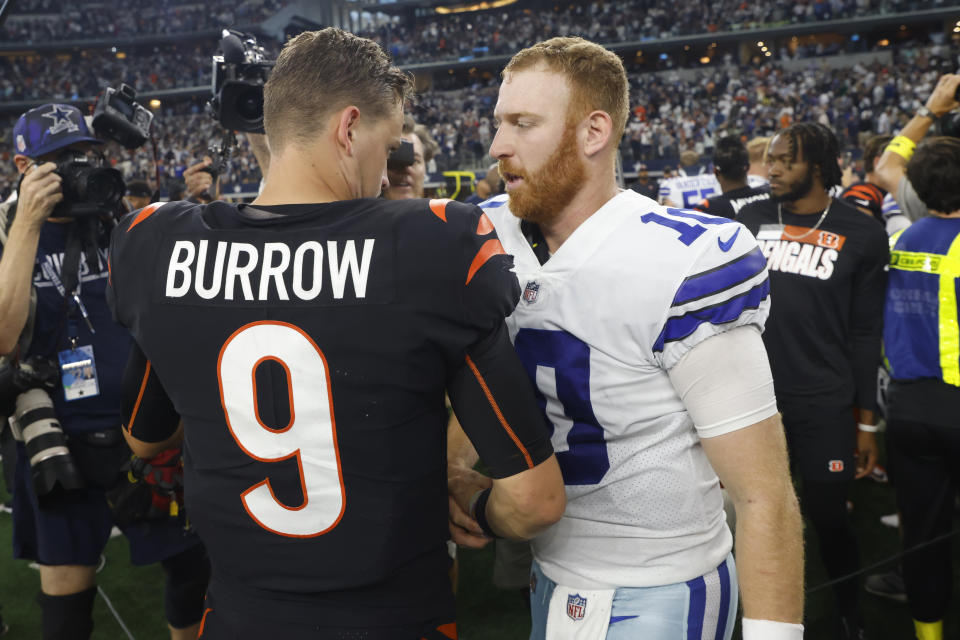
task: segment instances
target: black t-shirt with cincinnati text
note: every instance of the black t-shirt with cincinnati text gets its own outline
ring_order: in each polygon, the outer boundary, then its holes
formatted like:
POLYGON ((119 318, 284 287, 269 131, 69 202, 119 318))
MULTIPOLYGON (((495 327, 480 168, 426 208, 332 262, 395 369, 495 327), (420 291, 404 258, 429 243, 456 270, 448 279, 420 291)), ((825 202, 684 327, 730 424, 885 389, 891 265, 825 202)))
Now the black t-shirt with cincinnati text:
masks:
POLYGON ((796 215, 782 210, 783 228, 778 225, 778 203, 768 200, 745 205, 737 219, 754 233, 767 260, 771 286, 771 310, 763 336, 771 362, 776 394, 790 396, 810 396, 813 401, 849 403, 865 409, 876 410, 876 377, 881 358, 882 318, 889 253, 887 237, 882 227, 850 205, 833 200, 820 227, 811 232, 821 215, 796 215))
MULTIPOLYGON (((307 623, 331 626, 392 625, 453 616, 448 576, 444 389, 458 376, 474 374, 464 365, 475 348, 497 339, 510 351, 503 323, 519 299, 519 286, 489 220, 478 207, 442 200, 389 201, 369 199, 336 203, 255 208, 216 202, 206 206, 178 203, 149 207, 124 218, 112 238, 110 298, 118 321, 129 327, 184 424, 186 510, 209 551, 219 595, 229 589, 238 601, 300 603, 307 623)), ((546 428, 508 431, 512 400, 487 408, 505 423, 500 432, 473 441, 496 477, 516 474, 546 459, 552 453, 546 428)), ((485 368, 477 355, 476 376, 485 368)))
POLYGON ((703 212, 734 220, 741 209, 748 204, 769 199, 769 188, 765 186, 757 188, 746 186, 741 188, 731 190, 724 193, 704 200, 693 208, 703 212))

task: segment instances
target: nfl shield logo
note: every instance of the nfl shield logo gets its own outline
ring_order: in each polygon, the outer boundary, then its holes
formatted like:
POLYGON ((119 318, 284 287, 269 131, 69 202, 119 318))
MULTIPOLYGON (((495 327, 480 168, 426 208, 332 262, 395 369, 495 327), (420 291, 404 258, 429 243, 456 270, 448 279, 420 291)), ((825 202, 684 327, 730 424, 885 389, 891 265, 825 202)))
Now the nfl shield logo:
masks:
POLYGON ((572 620, 576 621, 583 620, 587 603, 587 599, 577 594, 568 595, 567 606, 567 614, 572 620))
POLYGON ((844 469, 844 464, 843 460, 830 460, 828 464, 828 468, 830 472, 842 472, 844 469))
POLYGON ((531 281, 527 283, 522 296, 524 301, 528 304, 532 304, 537 301, 540 285, 534 281, 531 281))

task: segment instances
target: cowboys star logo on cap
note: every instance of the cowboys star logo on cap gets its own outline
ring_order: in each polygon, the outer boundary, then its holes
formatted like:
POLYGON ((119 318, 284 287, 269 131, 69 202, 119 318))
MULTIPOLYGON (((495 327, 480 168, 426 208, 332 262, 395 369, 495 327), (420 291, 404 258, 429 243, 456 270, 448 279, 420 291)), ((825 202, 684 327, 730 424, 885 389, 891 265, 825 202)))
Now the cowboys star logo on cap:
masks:
POLYGON ((53 119, 53 124, 48 128, 48 132, 53 135, 63 132, 76 132, 80 130, 79 125, 71 119, 72 110, 62 105, 54 104, 49 112, 41 114, 43 117, 53 119))

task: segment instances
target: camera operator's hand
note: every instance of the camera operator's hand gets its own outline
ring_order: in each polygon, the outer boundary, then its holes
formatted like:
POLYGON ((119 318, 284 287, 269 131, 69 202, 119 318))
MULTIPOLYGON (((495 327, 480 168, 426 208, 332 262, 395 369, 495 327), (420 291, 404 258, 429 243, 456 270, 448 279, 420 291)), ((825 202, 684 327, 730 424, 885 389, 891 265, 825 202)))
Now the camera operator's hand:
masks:
POLYGON ((926 107, 938 117, 942 116, 960 105, 955 97, 958 88, 960 88, 960 75, 952 74, 945 74, 939 80, 934 90, 926 102, 926 107))
POLYGON ((56 205, 63 200, 63 196, 61 184, 61 176, 55 173, 56 165, 50 161, 39 165, 35 165, 26 171, 19 190, 16 221, 20 220, 36 228, 40 227, 48 218, 56 205))
POLYGON ((212 165, 213 161, 209 156, 204 156, 202 161, 191 166, 186 169, 183 174, 183 178, 186 186, 186 193, 188 197, 196 198, 201 196, 206 193, 212 195, 213 177, 209 172, 203 170, 212 165))

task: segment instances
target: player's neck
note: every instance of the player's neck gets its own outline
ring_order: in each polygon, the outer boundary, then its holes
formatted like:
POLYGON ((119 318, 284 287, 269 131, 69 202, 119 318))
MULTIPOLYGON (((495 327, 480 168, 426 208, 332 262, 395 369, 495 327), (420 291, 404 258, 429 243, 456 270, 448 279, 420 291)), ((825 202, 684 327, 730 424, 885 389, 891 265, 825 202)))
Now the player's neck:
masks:
POLYGON ((746 188, 748 184, 746 180, 736 181, 727 180, 718 175, 717 178, 721 188, 721 192, 725 193, 739 189, 746 188))
POLYGON ((552 222, 539 225, 549 250, 551 254, 555 253, 560 247, 578 227, 617 194, 619 190, 614 175, 608 179, 600 180, 586 180, 585 185, 556 218, 552 222))
POLYGON ((338 182, 331 179, 332 172, 323 164, 311 161, 296 154, 287 154, 272 162, 262 191, 252 203, 266 206, 288 204, 303 204, 333 202, 355 198, 342 183, 337 189, 338 182))
POLYGON ((808 194, 794 201, 781 203, 783 210, 796 215, 820 215, 830 204, 832 199, 829 193, 825 190, 815 186, 808 194))

